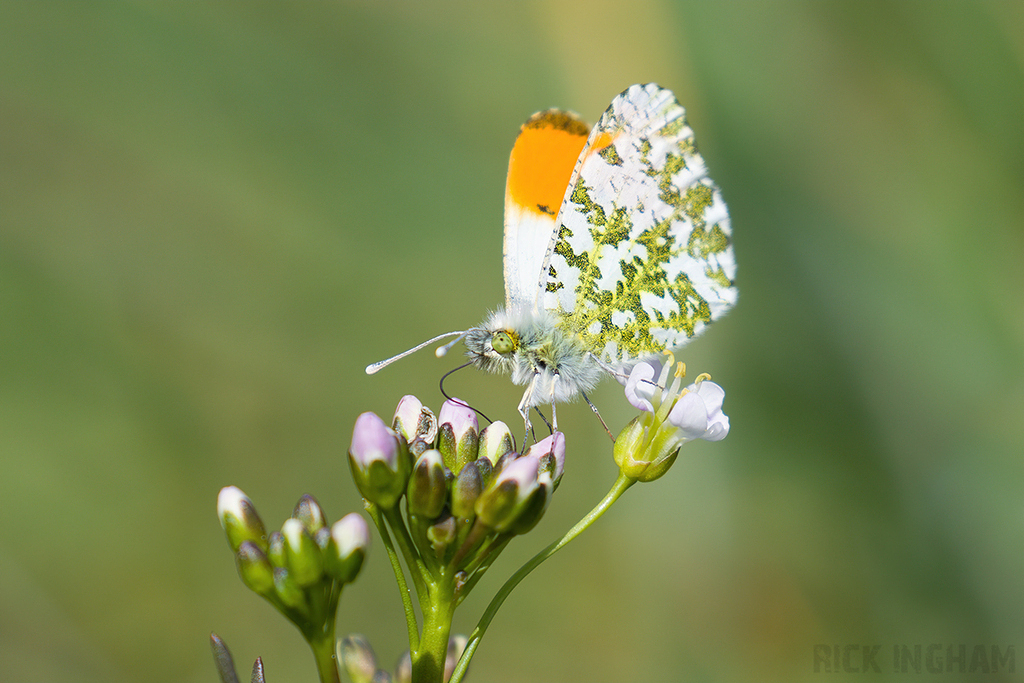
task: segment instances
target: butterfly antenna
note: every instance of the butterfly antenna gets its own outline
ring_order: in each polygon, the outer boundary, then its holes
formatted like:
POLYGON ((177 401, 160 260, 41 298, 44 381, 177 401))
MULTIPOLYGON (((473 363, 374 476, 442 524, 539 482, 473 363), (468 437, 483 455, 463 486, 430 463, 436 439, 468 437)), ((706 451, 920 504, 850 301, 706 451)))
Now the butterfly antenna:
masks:
MULTIPOLYGON (((458 335, 455 341, 440 348, 442 348, 446 350, 465 335, 467 331, 455 331, 439 335, 397 355, 387 359, 379 361, 367 366, 365 370, 366 374, 374 374, 392 363, 418 351, 423 348, 440 340, 454 335, 458 335)), ((444 355, 439 352, 439 356, 444 355)))
POLYGON ((474 411, 489 423, 489 424, 494 422, 481 411, 459 399, 451 397, 444 389, 444 382, 447 377, 457 371, 472 365, 472 362, 468 362, 449 371, 442 376, 439 383, 440 392, 447 399, 458 403, 474 411))
MULTIPOLYGON (((435 350, 435 356, 440 358, 446 355, 448 351, 464 337, 471 330, 468 330, 457 333, 451 333, 460 335, 450 342, 435 350)), ((426 343, 428 344, 447 335, 442 335, 426 343)))

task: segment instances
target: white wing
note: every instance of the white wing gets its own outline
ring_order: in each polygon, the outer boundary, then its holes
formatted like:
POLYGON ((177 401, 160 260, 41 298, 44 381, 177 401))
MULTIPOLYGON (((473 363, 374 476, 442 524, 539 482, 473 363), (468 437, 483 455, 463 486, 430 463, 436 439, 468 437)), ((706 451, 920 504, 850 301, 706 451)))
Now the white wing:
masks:
POLYGON ((510 156, 505 207, 505 226, 503 252, 507 310, 514 313, 526 313, 536 310, 539 305, 539 295, 546 282, 546 260, 556 238, 556 215, 565 198, 571 177, 590 130, 575 114, 553 109, 534 114, 522 127, 510 156))
POLYGON ((561 315, 561 326, 580 335, 588 348, 612 363, 647 356, 682 345, 734 305, 738 293, 733 283, 736 266, 731 244, 731 231, 726 207, 694 144, 693 134, 685 120, 685 112, 670 91, 650 84, 633 86, 614 99, 591 134, 575 168, 557 218, 559 230, 544 267, 547 277, 540 305, 561 315))

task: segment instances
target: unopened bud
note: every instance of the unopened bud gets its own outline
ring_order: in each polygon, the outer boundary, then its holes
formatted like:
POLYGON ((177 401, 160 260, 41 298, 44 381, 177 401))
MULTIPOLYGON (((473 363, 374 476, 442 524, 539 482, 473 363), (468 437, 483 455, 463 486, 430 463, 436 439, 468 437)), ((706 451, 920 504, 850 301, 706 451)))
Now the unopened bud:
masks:
POLYGON ((338 641, 336 652, 338 658, 352 683, 371 683, 377 670, 377 661, 373 650, 365 636, 358 634, 351 634, 338 641))
POLYGON ((449 399, 443 404, 438 416, 439 428, 439 438, 438 447, 443 456, 444 464, 457 476, 465 464, 477 459, 479 435, 479 426, 476 413, 459 399, 449 399))
POLYGON ((430 519, 435 518, 441 511, 446 501, 447 491, 446 469, 443 463, 440 451, 432 449, 425 452, 417 459, 410 477, 407 492, 407 506, 410 514, 422 516, 430 519))
POLYGON ((412 664, 410 651, 406 651, 399 660, 395 668, 395 675, 394 679, 395 683, 412 683, 412 664))
POLYGON ((450 515, 446 516, 429 527, 426 532, 426 536, 432 548, 438 557, 442 557, 445 551, 455 539, 457 530, 456 519, 450 515))
POLYGON ((404 493, 410 469, 408 453, 403 441, 374 414, 369 412, 360 415, 354 428, 351 447, 349 451, 349 460, 355 484, 363 497, 385 509, 393 508, 404 493))
POLYGON ((490 424, 481 432, 478 453, 478 459, 486 458, 493 467, 501 457, 508 453, 515 453, 514 439, 507 425, 503 422, 498 421, 490 424))
POLYGON ((330 532, 330 538, 325 556, 325 571, 336 580, 346 584, 353 581, 360 571, 369 543, 369 534, 368 527, 362 516, 357 513, 351 513, 332 525, 330 532))
POLYGON ((267 555, 271 563, 275 567, 287 567, 287 560, 285 552, 285 544, 283 534, 279 531, 274 531, 269 535, 267 555))
POLYGON ((431 444, 436 440, 438 426, 437 419, 429 408, 425 407, 415 396, 407 395, 400 400, 393 419, 393 428, 397 433, 402 434, 409 444, 419 440, 431 444))
POLYGON ((481 472, 481 467, 489 467, 491 463, 486 459, 469 462, 461 471, 452 484, 451 501, 452 514, 459 519, 467 519, 474 515, 474 507, 484 487, 484 478, 481 472))
POLYGON ((307 611, 305 597, 302 589, 298 584, 290 575, 287 569, 281 568, 274 568, 274 583, 275 591, 282 602, 288 607, 299 610, 304 613, 307 611))
POLYGON ((267 547, 267 534, 264 526, 251 500, 238 488, 234 486, 229 486, 221 489, 218 498, 217 510, 219 519, 226 534, 232 550, 237 552, 243 541, 251 541, 265 551, 267 547))
POLYGON ((236 565, 240 576, 244 584, 258 594, 265 594, 274 588, 274 570, 267 556, 260 547, 251 541, 243 541, 236 553, 236 565))
POLYGON ((315 498, 311 495, 305 494, 299 500, 293 512, 292 517, 301 521, 309 533, 314 536, 319 530, 328 527, 325 515, 321 507, 315 498))
POLYGON ((282 525, 282 532, 284 539, 286 566, 295 582, 299 585, 304 587, 312 585, 321 579, 323 572, 323 557, 320 549, 302 523, 298 519, 290 518, 282 525))
POLYGON ((475 511, 479 519, 485 524, 495 530, 501 532, 509 530, 538 485, 539 459, 534 457, 522 457, 513 461, 503 468, 481 494, 475 504, 475 511))
POLYGON ((446 681, 450 679, 458 662, 466 648, 469 639, 465 636, 460 634, 450 637, 446 654, 444 678, 446 681))

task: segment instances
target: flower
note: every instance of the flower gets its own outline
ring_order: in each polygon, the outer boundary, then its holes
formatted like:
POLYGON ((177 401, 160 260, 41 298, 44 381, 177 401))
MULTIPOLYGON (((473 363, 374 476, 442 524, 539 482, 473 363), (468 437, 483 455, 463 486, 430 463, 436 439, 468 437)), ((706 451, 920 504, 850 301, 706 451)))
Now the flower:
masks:
POLYGON ((674 461, 682 444, 697 439, 716 441, 725 438, 729 430, 729 419, 722 411, 725 391, 705 374, 700 375, 693 384, 680 389, 684 366, 680 363, 669 386, 669 373, 675 365, 673 356, 669 354, 668 361, 661 370, 657 383, 653 382, 655 370, 650 363, 638 363, 632 370, 626 383, 625 392, 627 400, 643 413, 628 424, 616 440, 614 451, 615 461, 626 476, 641 481, 651 481, 663 475, 674 461))
POLYGON ((385 509, 394 507, 404 492, 409 475, 410 465, 408 453, 404 439, 393 431, 373 412, 365 412, 357 418, 349 451, 349 460, 355 483, 363 497, 385 509))

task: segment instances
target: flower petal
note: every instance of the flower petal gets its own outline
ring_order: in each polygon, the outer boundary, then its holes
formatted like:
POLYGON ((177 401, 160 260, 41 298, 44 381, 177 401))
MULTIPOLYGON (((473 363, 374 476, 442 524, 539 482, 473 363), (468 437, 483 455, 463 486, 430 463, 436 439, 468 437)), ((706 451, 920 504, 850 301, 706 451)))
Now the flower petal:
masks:
POLYGON ((708 427, 708 411, 704 401, 696 391, 690 391, 680 396, 668 415, 667 421, 681 430, 684 439, 689 440, 703 437, 708 427))
POLYGON ((655 369, 650 363, 642 362, 634 366, 625 385, 625 394, 627 399, 636 409, 653 413, 654 409, 650 400, 653 396, 657 386, 651 381, 655 374, 655 369))

